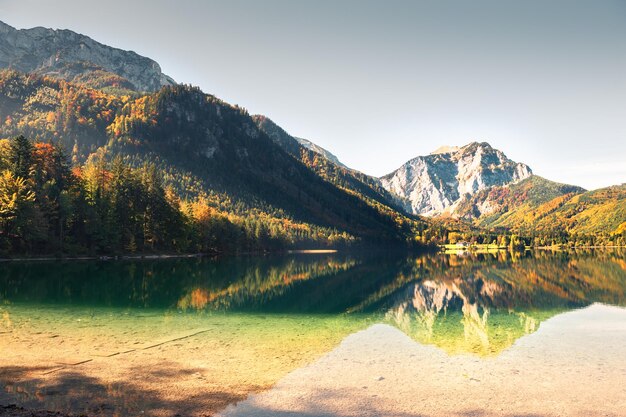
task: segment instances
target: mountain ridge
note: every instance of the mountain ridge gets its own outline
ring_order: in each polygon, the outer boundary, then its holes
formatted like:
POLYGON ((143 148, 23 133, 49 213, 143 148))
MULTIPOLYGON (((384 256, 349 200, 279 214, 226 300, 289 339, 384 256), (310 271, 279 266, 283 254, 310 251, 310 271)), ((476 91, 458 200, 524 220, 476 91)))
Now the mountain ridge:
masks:
MULTIPOLYGON (((328 158, 326 153, 320 153, 317 149, 323 149, 314 144, 310 146, 301 143, 301 139, 290 135, 283 129, 266 116, 260 115, 251 116, 260 128, 276 143, 327 181, 343 189, 360 196, 367 202, 388 215, 392 215, 391 211, 395 210, 399 211, 397 218, 408 216, 407 221, 412 216, 403 212, 403 204, 392 194, 383 188, 377 178, 369 176, 358 171, 351 169, 328 158)), ((307 141, 309 145, 313 142, 307 141)))
POLYGON ((72 149, 72 159, 79 164, 104 153, 109 160, 119 157, 131 166, 139 168, 147 163, 156 164, 167 186, 175 188, 182 199, 208 198, 216 210, 235 216, 267 216, 272 223, 296 222, 321 229, 331 243, 339 235, 343 241, 378 242, 405 245, 417 234, 417 222, 386 206, 377 193, 385 190, 376 190, 350 175, 345 175, 332 165, 323 169, 325 158, 305 148, 288 136, 284 146, 292 146, 291 152, 285 149, 260 128, 244 109, 229 104, 196 88, 180 85, 165 87, 158 92, 135 97, 117 97, 84 87, 78 87, 48 78, 22 74, 12 70, 1 70, 0 75, 0 119, 10 121, 0 125, 0 137, 13 137, 23 134, 39 142, 61 142, 66 149, 72 149), (322 175, 322 171, 336 172, 341 181, 333 181, 330 176, 322 175), (366 198, 354 190, 355 185, 371 196, 366 198), (352 187, 342 184, 342 180, 351 181, 352 187), (322 170, 311 169, 315 165, 322 170))
POLYGON ((0 68, 10 68, 23 72, 49 76, 76 83, 89 81, 99 85, 91 85, 98 88, 109 87, 140 92, 154 92, 162 87, 177 84, 172 78, 164 74, 156 61, 133 52, 105 45, 89 37, 67 29, 53 29, 41 27, 26 29, 16 29, 0 20, 0 68), (87 73, 91 74, 91 80, 87 80, 87 73))
POLYGON ((465 194, 473 194, 486 188, 520 181, 532 175, 532 171, 527 165, 510 160, 499 150, 493 148, 486 142, 471 142, 465 146, 445 152, 432 153, 425 156, 418 156, 409 160, 396 170, 380 178, 383 187, 409 201, 409 208, 413 213, 431 217, 452 211, 465 194))
MULTIPOLYGON (((524 235, 568 233, 573 236, 602 234, 617 235, 626 233, 626 183, 588 191, 579 187, 563 185, 564 189, 551 196, 547 195, 540 199, 527 199, 520 204, 512 206, 512 210, 497 204, 492 211, 477 218, 475 224, 483 228, 512 230, 524 235)), ((521 182, 515 186, 509 197, 524 191, 525 183, 521 182)), ((506 202, 511 200, 506 197, 502 201, 506 202)), ((535 187, 544 190, 548 187, 535 187)), ((593 244, 593 240, 587 243, 593 244)))
POLYGON ((513 161, 486 142, 472 142, 462 147, 444 146, 424 156, 417 156, 380 179, 346 167, 334 154, 309 140, 292 136, 264 115, 250 116, 245 109, 229 104, 192 86, 179 85, 162 73, 157 62, 131 52, 106 46, 73 31, 38 28, 18 30, 0 21, 0 89, 0 137, 24 135, 38 143, 57 142, 70 152, 75 167, 96 156, 120 157, 133 168, 152 163, 161 171, 167 185, 175 187, 184 199, 205 198, 215 210, 244 224, 247 216, 266 216, 272 226, 299 222, 296 235, 319 236, 329 244, 337 239, 347 242, 363 238, 376 242, 425 244, 445 241, 447 225, 463 223, 463 230, 502 230, 532 234, 535 229, 552 231, 561 227, 569 233, 616 233, 624 229, 624 194, 619 186, 594 193, 575 186, 555 183, 534 175, 529 165, 513 161), (607 220, 598 218, 613 213, 618 217, 607 220))
POLYGON ((302 138, 293 136, 295 140, 296 140, 303 146, 311 150, 320 154, 327 159, 333 163, 339 166, 344 168, 354 170, 341 162, 336 155, 335 155, 328 150, 307 139, 302 138))

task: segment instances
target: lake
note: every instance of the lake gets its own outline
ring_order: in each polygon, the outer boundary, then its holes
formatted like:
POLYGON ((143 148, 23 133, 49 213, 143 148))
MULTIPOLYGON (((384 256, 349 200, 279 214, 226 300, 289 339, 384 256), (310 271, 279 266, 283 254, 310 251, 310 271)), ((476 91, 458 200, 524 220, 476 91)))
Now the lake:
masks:
POLYGON ((621 250, 558 252, 422 255, 322 253, 215 259, 200 258, 112 261, 3 262, 0 268, 0 405, 17 405, 0 411, 0 415, 22 415, 20 409, 60 411, 72 415, 123 416, 197 416, 218 414, 224 416, 491 416, 626 415, 626 253, 621 250))

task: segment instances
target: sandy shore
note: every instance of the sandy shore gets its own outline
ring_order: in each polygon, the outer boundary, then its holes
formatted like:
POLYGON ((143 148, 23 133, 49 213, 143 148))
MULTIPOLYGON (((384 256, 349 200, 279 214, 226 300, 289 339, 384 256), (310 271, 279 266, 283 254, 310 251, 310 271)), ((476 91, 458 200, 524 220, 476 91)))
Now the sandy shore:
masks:
POLYGON ((339 347, 311 365, 292 372, 269 391, 254 395, 235 406, 229 406, 219 417, 358 416, 422 417, 427 416, 626 416, 626 310, 602 305, 593 306, 561 315, 544 323, 538 332, 518 340, 511 348, 494 358, 482 359, 465 355, 449 356, 436 348, 416 343, 394 327, 378 324, 347 337, 339 347))
POLYGON ((261 317, 146 315, 141 320, 123 315, 114 318, 100 312, 73 315, 72 323, 63 323, 56 310, 42 308, 38 315, 29 309, 21 319, 19 308, 13 308, 11 331, 0 334, 0 377, 4 389, 0 394, 0 406, 16 403, 26 409, 0 407, 0 416, 46 416, 55 414, 40 410, 70 410, 69 415, 108 416, 199 416, 244 417, 385 416, 397 417, 478 416, 623 416, 626 405, 626 309, 597 305, 559 315, 542 323, 539 331, 521 338, 498 356, 486 358, 467 355, 449 355, 438 348, 416 342, 394 327, 383 324, 322 319, 314 324, 309 316, 266 320, 261 317))
POLYGON ((72 309, 70 314, 58 308, 47 307, 22 309, 18 306, 5 307, 4 327, 0 326, 0 406, 16 404, 27 410, 0 408, 0 416, 29 415, 30 410, 49 410, 66 412, 72 415, 105 416, 209 416, 235 402, 244 399, 251 393, 267 390, 291 371, 306 365, 336 347, 345 336, 368 326, 358 320, 329 317, 232 315, 190 315, 145 311, 139 315, 115 310, 72 309))

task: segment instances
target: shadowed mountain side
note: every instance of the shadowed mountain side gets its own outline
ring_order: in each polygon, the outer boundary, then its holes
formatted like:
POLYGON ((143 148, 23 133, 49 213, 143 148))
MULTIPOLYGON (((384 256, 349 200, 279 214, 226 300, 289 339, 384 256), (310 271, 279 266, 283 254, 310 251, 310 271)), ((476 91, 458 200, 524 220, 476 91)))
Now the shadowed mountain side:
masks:
POLYGON ((229 104, 190 86, 174 86, 137 98, 112 96, 99 91, 59 81, 0 70, 0 120, 11 120, 0 127, 0 136, 10 137, 22 134, 34 140, 58 142, 72 152, 73 162, 79 163, 95 153, 110 160, 119 155, 126 164, 139 168, 150 162, 157 167, 166 184, 174 188, 180 197, 185 198, 207 195, 207 199, 216 210, 238 216, 265 215, 277 219, 292 220, 321 228, 321 235, 349 244, 356 240, 370 244, 417 245, 414 237, 425 224, 375 200, 377 191, 355 179, 350 180, 362 188, 353 190, 330 181, 278 145, 262 131, 244 109, 229 104))
POLYGON ((338 187, 358 196, 384 214, 395 218, 397 222, 413 222, 419 228, 425 228, 426 224, 418 216, 409 214, 410 212, 408 201, 386 190, 378 179, 349 168, 339 163, 334 156, 319 151, 319 147, 302 144, 302 139, 297 138, 290 135, 266 116, 256 115, 253 118, 261 130, 268 134, 271 139, 293 156, 299 160, 321 177, 334 184, 338 187))

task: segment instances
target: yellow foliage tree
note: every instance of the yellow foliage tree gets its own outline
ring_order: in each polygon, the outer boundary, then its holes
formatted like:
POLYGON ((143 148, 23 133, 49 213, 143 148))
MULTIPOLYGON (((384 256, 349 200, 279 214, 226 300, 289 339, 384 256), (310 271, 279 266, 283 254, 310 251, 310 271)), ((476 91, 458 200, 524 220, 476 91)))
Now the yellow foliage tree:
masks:
POLYGON ((4 170, 0 176, 0 218, 2 222, 2 226, 6 229, 7 225, 17 217, 23 207, 30 202, 35 201, 35 194, 31 189, 27 181, 23 178, 14 176, 9 170, 4 170))

